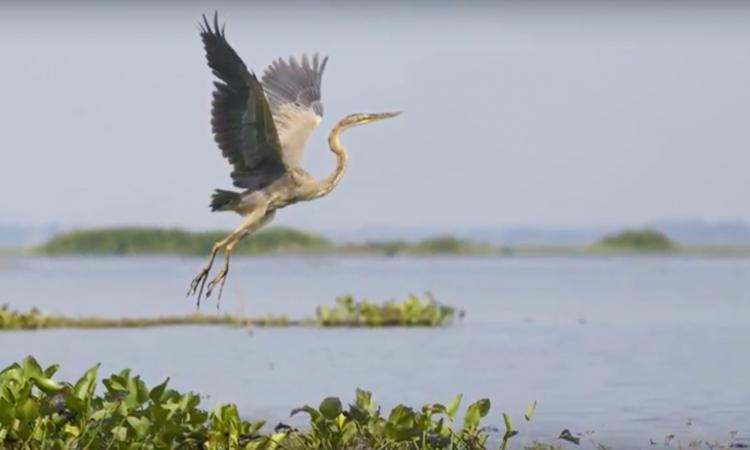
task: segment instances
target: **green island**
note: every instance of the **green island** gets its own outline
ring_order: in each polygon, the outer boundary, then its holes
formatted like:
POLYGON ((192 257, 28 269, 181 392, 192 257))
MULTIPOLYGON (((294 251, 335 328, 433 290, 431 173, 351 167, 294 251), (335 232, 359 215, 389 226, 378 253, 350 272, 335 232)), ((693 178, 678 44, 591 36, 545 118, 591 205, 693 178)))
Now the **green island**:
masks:
MULTIPOLYGON (((192 392, 180 392, 169 388, 169 378, 151 388, 128 368, 99 380, 99 365, 94 365, 75 381, 63 381, 55 378, 59 365, 42 366, 30 355, 0 371, 0 447, 7 450, 64 449, 113 450, 139 449, 272 450, 473 450, 521 448, 531 450, 561 449, 570 444, 579 445, 583 439, 600 449, 610 448, 592 439, 591 433, 573 433, 567 428, 548 440, 531 440, 528 430, 536 409, 536 402, 529 404, 522 414, 491 414, 491 400, 485 397, 462 408, 462 395, 457 395, 447 403, 428 403, 419 408, 398 404, 385 415, 369 391, 357 389, 353 400, 346 406, 338 397, 326 397, 317 406, 303 405, 290 411, 290 416, 306 416, 306 425, 299 429, 283 423, 268 426, 265 420, 244 418, 234 403, 221 403, 208 410, 201 405, 201 396, 192 392)), ((705 442, 713 450, 736 448, 738 443, 731 437, 725 442, 705 442)), ((678 439, 676 449, 702 448, 704 441, 692 440, 683 444, 678 439)))
MULTIPOLYGON (((508 255, 608 255, 642 253, 663 254, 750 256, 750 245, 686 245, 675 242, 659 231, 648 229, 633 229, 610 235, 588 245, 563 245, 539 244, 502 245, 476 242, 449 235, 441 235, 413 242, 394 240, 336 243, 321 234, 284 227, 270 227, 248 236, 236 247, 235 254, 253 255, 274 254, 303 254, 382 255, 390 256, 407 255, 421 256, 442 255, 470 255, 475 256, 508 255)), ((16 250, 16 252, 41 255, 165 255, 204 256, 211 250, 213 243, 225 236, 226 231, 191 231, 175 228, 141 227, 116 227, 67 231, 54 236, 44 243, 32 248, 16 250)))
POLYGON ((28 330, 66 328, 94 329, 99 328, 133 328, 187 325, 214 325, 240 327, 254 326, 261 327, 284 327, 301 326, 334 327, 437 327, 449 324, 456 317, 456 310, 452 307, 438 303, 428 292, 423 299, 413 294, 400 301, 387 301, 379 304, 365 300, 356 301, 350 296, 340 296, 332 306, 324 305, 317 308, 315 317, 304 319, 291 319, 285 315, 258 317, 254 318, 228 314, 214 314, 196 313, 184 315, 137 318, 75 317, 43 313, 36 309, 25 311, 14 311, 6 305, 0 306, 0 330, 28 330))
POLYGON ((595 243, 593 247, 602 250, 617 250, 639 252, 673 252, 678 250, 679 246, 674 242, 665 234, 657 230, 649 229, 635 230, 637 229, 628 229, 618 233, 604 236, 601 240, 595 243))

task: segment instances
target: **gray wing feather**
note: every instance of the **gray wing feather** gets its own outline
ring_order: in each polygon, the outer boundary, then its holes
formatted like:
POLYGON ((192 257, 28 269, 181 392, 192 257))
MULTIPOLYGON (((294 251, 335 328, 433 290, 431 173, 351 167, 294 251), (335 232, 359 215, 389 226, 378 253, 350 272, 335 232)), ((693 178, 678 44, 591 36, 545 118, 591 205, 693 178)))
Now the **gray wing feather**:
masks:
POLYGON ((295 166, 299 165, 305 145, 311 134, 322 118, 323 108, 321 101, 321 80, 328 58, 320 60, 318 54, 314 54, 312 61, 304 54, 299 62, 293 57, 288 60, 277 59, 266 69, 262 78, 263 87, 269 102, 277 129, 285 163, 290 166, 295 166))
POLYGON ((262 78, 262 82, 272 109, 276 113, 284 104, 293 103, 305 107, 312 108, 320 118, 323 114, 323 109, 321 101, 321 80, 328 58, 324 57, 321 62, 317 53, 313 57, 311 62, 307 55, 303 55, 299 63, 296 58, 292 57, 287 61, 280 58, 273 62, 265 71, 262 78))

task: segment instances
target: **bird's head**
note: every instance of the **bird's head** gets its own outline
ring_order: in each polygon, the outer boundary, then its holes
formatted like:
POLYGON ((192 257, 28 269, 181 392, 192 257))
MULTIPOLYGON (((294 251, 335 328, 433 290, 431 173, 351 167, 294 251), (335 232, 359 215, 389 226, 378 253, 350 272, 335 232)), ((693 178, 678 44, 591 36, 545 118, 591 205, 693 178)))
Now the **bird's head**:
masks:
POLYGON ((390 118, 396 117, 402 113, 398 112, 387 112, 385 113, 357 113, 348 115, 339 122, 339 125, 344 128, 348 128, 390 118))

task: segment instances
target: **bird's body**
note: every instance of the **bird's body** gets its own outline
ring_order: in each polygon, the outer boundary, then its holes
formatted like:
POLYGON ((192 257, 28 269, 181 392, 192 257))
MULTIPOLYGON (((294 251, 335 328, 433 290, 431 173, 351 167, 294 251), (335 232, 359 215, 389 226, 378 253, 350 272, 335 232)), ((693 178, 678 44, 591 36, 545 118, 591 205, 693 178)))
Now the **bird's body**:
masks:
POLYGON ((317 54, 310 58, 305 55, 300 59, 276 60, 266 69, 261 80, 248 70, 244 63, 228 43, 215 14, 213 28, 204 15, 201 33, 209 66, 220 81, 215 82, 211 115, 212 130, 216 141, 224 156, 232 166, 231 176, 235 187, 243 189, 239 192, 218 189, 212 194, 211 211, 233 211, 243 216, 242 224, 226 237, 214 245, 207 264, 192 281, 189 293, 197 293, 199 302, 217 251, 224 250, 225 264, 217 275, 208 285, 207 297, 218 284, 222 289, 228 272, 230 254, 242 238, 271 221, 277 210, 294 203, 311 200, 328 194, 339 182, 346 166, 347 154, 338 138, 346 128, 394 116, 398 113, 364 114, 351 114, 338 122, 329 135, 329 146, 337 159, 336 167, 328 176, 317 180, 299 165, 305 145, 312 132, 322 119, 321 80, 328 58, 320 60, 317 54))

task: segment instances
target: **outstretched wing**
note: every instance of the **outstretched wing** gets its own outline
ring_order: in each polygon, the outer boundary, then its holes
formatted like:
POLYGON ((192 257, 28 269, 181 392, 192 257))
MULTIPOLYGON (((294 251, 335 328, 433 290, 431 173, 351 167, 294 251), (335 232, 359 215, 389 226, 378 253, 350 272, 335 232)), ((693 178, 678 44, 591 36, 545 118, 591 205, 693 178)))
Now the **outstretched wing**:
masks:
POLYGON ((215 81, 211 113, 212 117, 211 123, 214 137, 224 156, 234 166, 231 175, 235 186, 251 190, 261 189, 283 175, 286 171, 281 146, 270 108, 261 84, 253 73, 249 73, 244 63, 226 40, 223 27, 219 28, 217 15, 214 15, 213 29, 204 14, 200 34, 203 42, 209 67, 220 81, 215 81))
POLYGON ((314 54, 311 61, 307 55, 303 55, 300 63, 293 56, 287 61, 279 58, 271 64, 265 71, 262 78, 262 83, 269 101, 283 151, 284 160, 288 166, 299 165, 305 145, 311 133, 319 123, 323 114, 323 109, 321 101, 321 80, 328 58, 319 59, 318 54, 314 54))

